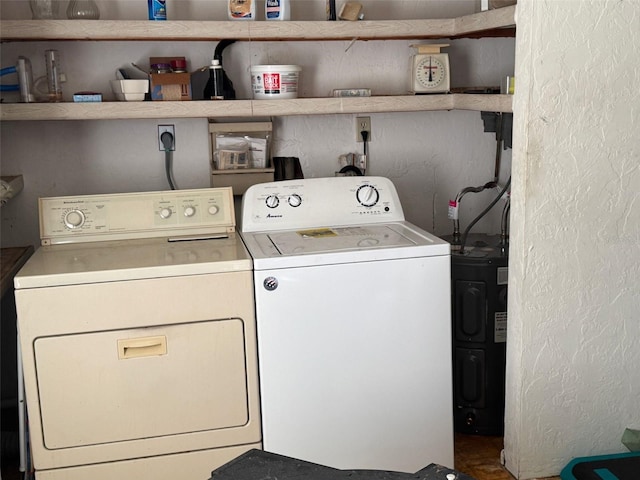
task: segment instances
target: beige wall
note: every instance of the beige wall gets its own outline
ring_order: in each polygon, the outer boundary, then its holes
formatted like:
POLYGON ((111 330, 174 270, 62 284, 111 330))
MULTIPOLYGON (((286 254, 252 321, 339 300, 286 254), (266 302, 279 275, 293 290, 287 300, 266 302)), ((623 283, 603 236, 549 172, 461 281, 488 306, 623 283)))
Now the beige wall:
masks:
POLYGON ((506 426, 505 441, 507 468, 520 479, 555 475, 574 457, 627 451, 620 441, 624 427, 640 428, 640 347, 640 107, 638 53, 640 46, 640 5, 637 1, 518 0, 518 33, 516 47, 515 143, 513 156, 512 229, 510 272, 506 426))

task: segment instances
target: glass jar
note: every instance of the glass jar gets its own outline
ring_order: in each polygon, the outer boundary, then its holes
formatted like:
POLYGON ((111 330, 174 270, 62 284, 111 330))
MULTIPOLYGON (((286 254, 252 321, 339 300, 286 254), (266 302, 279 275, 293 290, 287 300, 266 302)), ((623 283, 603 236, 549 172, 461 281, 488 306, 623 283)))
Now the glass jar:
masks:
POLYGON ((182 59, 173 59, 170 64, 172 72, 175 73, 186 73, 187 69, 186 60, 182 59))
POLYGON ((155 64, 151 64, 150 69, 150 73, 155 74, 159 74, 170 73, 172 72, 171 65, 167 63, 159 63, 155 64))
POLYGON ((59 0, 30 0, 29 4, 32 12, 32 19, 54 19, 58 17, 59 6, 60 4, 59 0))
POLYGON ((100 12, 98 7, 94 0, 71 0, 66 10, 67 18, 74 19, 97 20, 100 16, 100 12))

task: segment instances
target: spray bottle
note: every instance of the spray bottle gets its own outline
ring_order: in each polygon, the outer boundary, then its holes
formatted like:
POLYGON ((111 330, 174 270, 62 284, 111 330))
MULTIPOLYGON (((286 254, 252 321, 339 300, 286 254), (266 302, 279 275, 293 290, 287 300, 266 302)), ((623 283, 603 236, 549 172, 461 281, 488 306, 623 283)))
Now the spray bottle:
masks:
POLYGON ((166 0, 148 0, 148 16, 149 20, 163 21, 167 20, 166 4, 166 0))

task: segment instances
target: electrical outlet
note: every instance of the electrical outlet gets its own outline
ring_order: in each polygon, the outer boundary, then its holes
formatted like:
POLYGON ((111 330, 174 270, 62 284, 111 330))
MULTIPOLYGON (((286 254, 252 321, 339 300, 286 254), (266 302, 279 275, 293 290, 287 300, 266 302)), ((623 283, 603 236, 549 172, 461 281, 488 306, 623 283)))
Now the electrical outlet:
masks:
POLYGON ((172 144, 170 150, 175 151, 176 142, 175 133, 175 125, 158 125, 158 133, 159 151, 165 151, 165 147, 162 141, 161 137, 164 132, 170 132, 173 137, 172 144))
POLYGON ((371 121, 370 117, 356 117, 356 142, 363 142, 361 131, 366 131, 368 134, 367 142, 371 142, 371 121))

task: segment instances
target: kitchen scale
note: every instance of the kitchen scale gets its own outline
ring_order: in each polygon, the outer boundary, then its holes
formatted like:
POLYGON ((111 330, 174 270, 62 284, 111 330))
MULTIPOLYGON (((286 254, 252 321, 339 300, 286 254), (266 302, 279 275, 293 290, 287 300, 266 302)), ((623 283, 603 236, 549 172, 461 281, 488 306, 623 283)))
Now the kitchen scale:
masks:
POLYGON ((413 44, 412 47, 417 49, 417 53, 412 56, 410 70, 411 83, 410 92, 415 94, 436 93, 448 93, 450 90, 450 75, 449 58, 447 53, 442 53, 441 48, 448 47, 450 44, 413 44))

